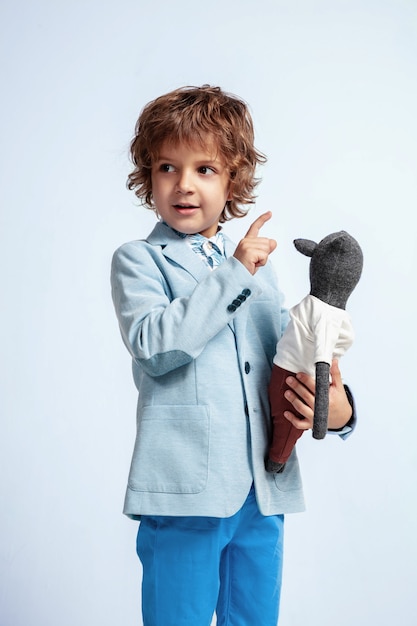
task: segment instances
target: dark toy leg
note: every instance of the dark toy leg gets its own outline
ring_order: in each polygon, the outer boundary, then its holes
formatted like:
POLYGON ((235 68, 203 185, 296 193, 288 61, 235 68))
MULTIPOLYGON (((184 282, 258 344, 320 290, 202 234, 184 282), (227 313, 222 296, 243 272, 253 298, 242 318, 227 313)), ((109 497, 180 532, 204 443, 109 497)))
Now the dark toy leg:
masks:
POLYGON ((284 411, 289 411, 300 417, 303 417, 295 412, 293 405, 284 397, 285 390, 289 389, 285 381, 288 376, 294 376, 294 373, 283 369, 274 364, 269 389, 269 393, 272 421, 272 441, 267 462, 266 467, 269 472, 278 473, 282 472, 287 461, 295 445, 296 441, 300 438, 304 431, 296 428, 284 417, 284 411))
POLYGON ((318 362, 316 365, 316 379, 315 402, 314 412, 313 435, 314 439, 323 439, 326 435, 328 427, 329 395, 329 377, 330 365, 325 362, 318 362))

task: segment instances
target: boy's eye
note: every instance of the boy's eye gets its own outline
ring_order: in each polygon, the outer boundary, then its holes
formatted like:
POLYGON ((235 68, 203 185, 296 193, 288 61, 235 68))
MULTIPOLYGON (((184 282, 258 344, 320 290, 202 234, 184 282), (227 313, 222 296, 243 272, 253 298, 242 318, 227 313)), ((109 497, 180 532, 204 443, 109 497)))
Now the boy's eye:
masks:
POLYGON ((199 171, 200 174, 207 175, 211 175, 215 173, 215 170, 212 168, 208 166, 201 166, 198 171, 199 171))
POLYGON ((171 165, 167 163, 164 163, 160 165, 160 168, 159 168, 161 172, 173 172, 175 168, 171 165))

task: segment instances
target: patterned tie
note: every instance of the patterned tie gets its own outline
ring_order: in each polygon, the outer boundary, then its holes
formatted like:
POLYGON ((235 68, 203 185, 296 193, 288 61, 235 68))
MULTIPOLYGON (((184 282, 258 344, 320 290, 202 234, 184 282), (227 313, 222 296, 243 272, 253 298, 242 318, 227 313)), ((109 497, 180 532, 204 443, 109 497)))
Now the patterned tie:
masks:
POLYGON ((222 233, 220 232, 213 237, 209 239, 200 234, 187 235, 187 239, 194 251, 207 262, 210 268, 214 269, 220 265, 225 260, 224 251, 224 242, 222 233))

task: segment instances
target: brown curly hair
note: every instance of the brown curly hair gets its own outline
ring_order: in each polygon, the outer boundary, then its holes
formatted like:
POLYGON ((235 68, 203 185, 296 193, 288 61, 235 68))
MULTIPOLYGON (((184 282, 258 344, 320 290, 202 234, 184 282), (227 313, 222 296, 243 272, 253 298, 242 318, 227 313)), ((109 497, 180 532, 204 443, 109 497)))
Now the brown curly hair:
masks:
POLYGON ((207 143, 208 138, 213 139, 228 168, 232 186, 233 199, 227 202, 219 221, 224 222, 235 217, 243 217, 248 211, 238 205, 253 204, 255 199, 254 190, 259 181, 255 176, 256 165, 265 163, 266 157, 255 148, 253 123, 246 103, 238 97, 224 92, 218 87, 204 85, 200 87, 183 87, 157 98, 146 105, 140 115, 135 127, 135 134, 130 146, 130 154, 134 169, 128 176, 127 185, 147 208, 155 210, 152 200, 152 190, 151 171, 152 165, 158 158, 162 144, 168 140, 175 145, 181 142, 192 144, 198 143, 204 147, 207 143))

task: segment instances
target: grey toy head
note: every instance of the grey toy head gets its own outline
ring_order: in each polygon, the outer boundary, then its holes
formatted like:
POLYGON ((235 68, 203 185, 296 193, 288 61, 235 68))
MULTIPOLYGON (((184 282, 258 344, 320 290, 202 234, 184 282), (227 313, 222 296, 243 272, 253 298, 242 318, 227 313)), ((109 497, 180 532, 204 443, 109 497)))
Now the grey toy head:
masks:
POLYGON ((317 244, 313 241, 305 239, 297 239, 293 241, 297 250, 307 256, 311 257, 310 266, 310 294, 329 304, 338 308, 345 309, 347 300, 360 279, 363 266, 363 256, 362 251, 357 241, 345 231, 340 231, 328 235, 317 244))

